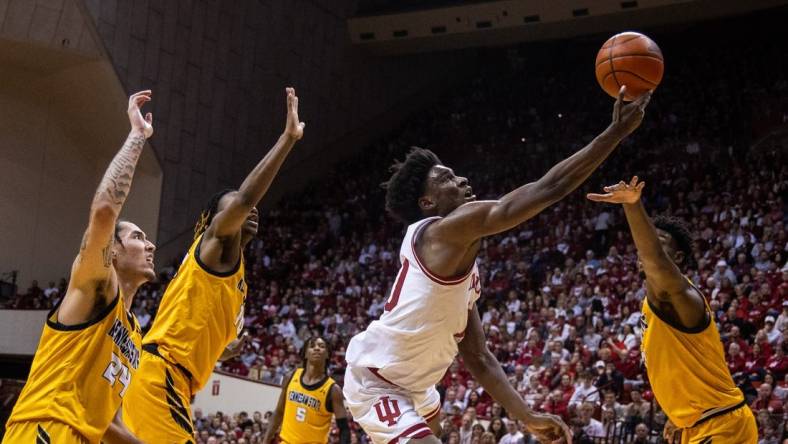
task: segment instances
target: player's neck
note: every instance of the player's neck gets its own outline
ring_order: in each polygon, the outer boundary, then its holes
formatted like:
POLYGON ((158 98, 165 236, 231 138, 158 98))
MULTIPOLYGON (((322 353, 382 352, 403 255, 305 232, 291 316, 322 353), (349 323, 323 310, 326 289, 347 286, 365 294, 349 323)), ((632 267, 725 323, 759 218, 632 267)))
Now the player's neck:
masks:
POLYGON ((137 290, 142 285, 135 280, 125 279, 118 275, 118 281, 123 299, 124 306, 127 311, 131 310, 133 299, 137 290))
POLYGON ((304 372, 304 379, 313 382, 318 381, 325 377, 325 369, 323 365, 306 365, 304 372))

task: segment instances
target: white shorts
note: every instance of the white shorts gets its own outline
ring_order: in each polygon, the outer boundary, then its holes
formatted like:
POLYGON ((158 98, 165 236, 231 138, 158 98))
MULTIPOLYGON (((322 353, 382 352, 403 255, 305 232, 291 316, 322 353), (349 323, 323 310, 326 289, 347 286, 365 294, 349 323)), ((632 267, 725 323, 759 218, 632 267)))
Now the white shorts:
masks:
POLYGON ((357 368, 348 365, 345 375, 343 391, 345 402, 356 422, 360 424, 374 444, 399 444, 415 438, 422 438, 433 434, 426 424, 440 413, 440 396, 434 386, 423 392, 411 392, 395 385, 374 373, 375 369, 357 368))

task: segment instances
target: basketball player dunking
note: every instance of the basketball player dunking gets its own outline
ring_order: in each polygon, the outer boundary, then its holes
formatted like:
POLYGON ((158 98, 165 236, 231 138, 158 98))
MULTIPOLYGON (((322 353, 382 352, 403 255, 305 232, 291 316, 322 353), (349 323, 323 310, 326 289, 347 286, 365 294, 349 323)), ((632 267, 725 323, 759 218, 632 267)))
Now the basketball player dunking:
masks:
POLYGON ((556 165, 540 179, 510 192, 498 200, 477 201, 466 178, 457 176, 429 150, 414 148, 403 162, 395 165, 393 175, 387 183, 386 208, 395 216, 409 224, 400 251, 401 267, 381 318, 351 340, 348 349, 344 394, 355 421, 359 422, 375 443, 438 443, 440 401, 435 386, 459 352, 471 374, 513 418, 524 422, 529 431, 543 441, 571 441, 569 429, 557 416, 534 413, 511 385, 497 360, 487 348, 480 318, 475 303, 482 291, 476 257, 483 237, 506 231, 528 220, 578 187, 614 149, 621 140, 637 128, 642 120, 650 93, 627 105, 623 104, 624 88, 614 106, 612 124, 583 149, 556 165))
POLYGON ((92 201, 88 225, 79 253, 73 264, 68 288, 62 301, 48 315, 28 379, 8 421, 3 443, 96 443, 103 439, 108 443, 135 443, 139 441, 120 423, 119 409, 138 366, 140 351, 140 328, 130 310, 133 298, 139 286, 155 278, 153 264, 154 246, 136 224, 117 220, 130 189, 136 166, 146 141, 153 133, 151 113, 143 117, 139 108, 151 99, 151 91, 142 91, 131 96, 128 105, 128 113, 132 129, 126 141, 107 169, 92 201))
POLYGON ((242 250, 256 234, 258 227, 258 212, 256 206, 265 194, 285 159, 295 144, 303 135, 304 124, 298 120, 298 99, 293 88, 287 88, 287 117, 285 130, 273 147, 248 175, 238 190, 224 190, 213 196, 195 228, 195 238, 176 274, 166 290, 151 328, 144 338, 143 351, 137 381, 127 394, 123 410, 123 420, 132 432, 148 443, 180 443, 194 442, 190 404, 191 397, 205 385, 211 374, 216 362, 239 352, 245 341, 237 339, 243 327, 244 303, 247 291, 242 250))
POLYGON ((319 337, 312 337, 306 341, 302 350, 303 368, 297 369, 285 379, 277 406, 263 440, 263 444, 269 444, 278 431, 282 444, 326 444, 328 440, 332 415, 335 416, 340 433, 339 440, 340 444, 350 444, 350 432, 341 390, 332 378, 328 376, 328 363, 331 355, 331 351, 326 341, 319 337))
MULTIPOLYGON (((734 383, 727 366, 720 336, 710 310, 703 295, 682 273, 679 267, 691 267, 694 261, 691 234, 680 220, 661 217, 650 220, 641 201, 641 193, 645 185, 635 177, 628 184, 624 182, 604 188, 605 194, 588 194, 591 201, 622 204, 646 279, 646 296, 642 308, 642 350, 646 368, 655 396, 672 423, 681 430, 681 443, 755 444, 758 437, 755 419, 741 392, 734 383)), ((672 443, 675 437, 669 433, 666 439, 672 443)))

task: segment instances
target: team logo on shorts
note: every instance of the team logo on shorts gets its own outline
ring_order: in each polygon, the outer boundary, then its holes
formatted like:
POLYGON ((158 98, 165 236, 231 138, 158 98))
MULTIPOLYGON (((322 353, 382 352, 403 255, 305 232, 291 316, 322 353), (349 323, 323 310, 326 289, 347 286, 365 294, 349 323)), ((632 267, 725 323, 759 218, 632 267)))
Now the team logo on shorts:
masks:
POLYGON ((388 426, 392 426, 396 424, 401 412, 396 399, 391 399, 387 396, 383 396, 374 406, 376 412, 379 420, 388 424, 388 426))

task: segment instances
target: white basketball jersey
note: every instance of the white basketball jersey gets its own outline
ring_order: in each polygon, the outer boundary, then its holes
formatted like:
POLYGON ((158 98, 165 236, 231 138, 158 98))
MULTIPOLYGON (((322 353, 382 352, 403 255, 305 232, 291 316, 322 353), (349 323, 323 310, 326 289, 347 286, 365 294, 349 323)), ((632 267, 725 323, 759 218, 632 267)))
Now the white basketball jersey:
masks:
POLYGON ((458 344, 463 338, 467 323, 468 312, 481 294, 481 288, 478 267, 476 263, 464 276, 449 280, 442 279, 429 271, 418 258, 415 249, 415 241, 424 227, 438 219, 434 216, 409 225, 400 250, 400 269, 380 319, 372 322, 365 331, 352 338, 347 348, 346 359, 351 366, 372 368, 387 381, 411 391, 422 391, 438 383, 458 353, 458 344))

